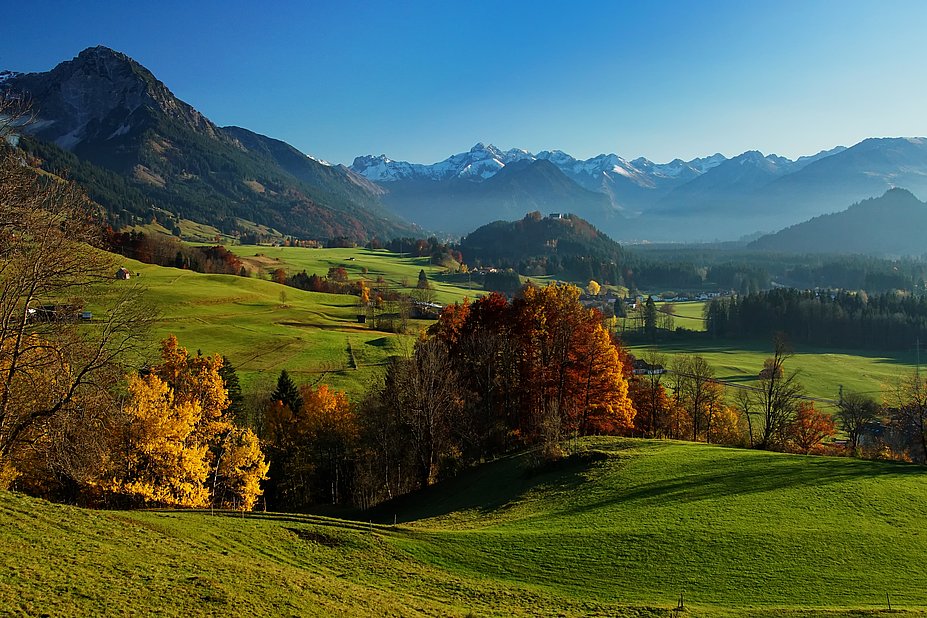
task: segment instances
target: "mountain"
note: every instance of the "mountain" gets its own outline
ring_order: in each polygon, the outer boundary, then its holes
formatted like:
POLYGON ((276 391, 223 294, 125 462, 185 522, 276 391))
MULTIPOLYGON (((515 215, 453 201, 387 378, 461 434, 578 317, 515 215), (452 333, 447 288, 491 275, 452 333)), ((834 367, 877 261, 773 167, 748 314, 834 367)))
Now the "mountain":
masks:
POLYGON ((101 46, 83 50, 75 59, 61 63, 49 72, 22 74, 7 72, 0 75, 0 88, 9 96, 27 97, 37 118, 26 129, 35 140, 33 152, 43 167, 63 169, 74 154, 81 163, 77 169, 70 167, 71 174, 95 199, 113 193, 101 179, 108 171, 119 176, 127 186, 145 196, 144 201, 100 198, 115 222, 124 223, 153 218, 183 217, 233 231, 243 220, 269 226, 285 233, 310 238, 345 236, 359 240, 370 236, 409 233, 413 229, 383 208, 380 198, 382 190, 343 166, 332 166, 307 156, 285 143, 235 127, 219 127, 191 106, 175 97, 149 70, 122 53, 101 46))
POLYGON ((486 222, 502 218, 512 219, 534 210, 571 212, 605 221, 612 221, 621 216, 611 207, 607 196, 584 188, 569 179, 557 166, 546 160, 534 160, 523 157, 511 160, 489 175, 485 175, 497 159, 458 160, 441 171, 433 171, 435 178, 416 176, 378 183, 386 193, 382 196, 383 202, 400 216, 424 227, 461 235, 486 222))
POLYGON ((923 235, 927 227, 927 204, 918 200, 911 192, 903 189, 891 189, 878 198, 868 199, 858 203, 841 212, 823 215, 760 238, 748 246, 753 249, 778 252, 801 253, 866 254, 887 256, 920 255, 927 254, 927 238, 923 235))
POLYGON ((893 187, 905 187, 920 195, 927 195, 927 138, 870 138, 846 149, 842 146, 793 160, 752 150, 729 159, 720 154, 686 161, 679 159, 659 165, 643 158, 628 160, 612 153, 581 160, 556 149, 533 154, 519 149, 503 150, 482 144, 431 166, 393 161, 385 157, 359 157, 350 168, 387 191, 382 200, 397 213, 421 224, 459 233, 468 226, 479 225, 492 210, 509 219, 520 210, 537 208, 549 212, 575 212, 617 238, 680 241, 734 239, 766 230, 775 230, 880 194, 893 187), (547 194, 541 186, 533 188, 530 202, 505 193, 504 183, 490 191, 473 188, 489 182, 511 165, 520 170, 530 161, 550 161, 573 185, 559 181, 560 195, 547 194), (577 187, 605 197, 608 203, 579 192, 577 187), (461 196, 480 195, 478 208, 472 206, 473 199, 461 200, 461 196), (457 208, 452 217, 447 208, 457 208))
POLYGON ((797 164, 786 158, 775 155, 764 155, 758 151, 748 151, 738 156, 724 161, 700 175, 695 176, 666 195, 659 204, 659 211, 681 211, 688 215, 709 210, 715 212, 724 209, 739 208, 744 200, 775 179, 791 172, 797 164))
MULTIPOLYGON (((541 152, 536 154, 520 149, 501 150, 490 144, 477 143, 469 151, 453 155, 438 163, 427 165, 392 160, 384 155, 357 157, 351 165, 352 170, 392 192, 394 184, 402 182, 420 185, 421 181, 432 182, 445 182, 453 180, 470 180, 476 182, 488 180, 512 163, 543 160, 553 163, 564 175, 584 189, 607 195, 611 207, 604 210, 608 217, 615 211, 633 215, 646 208, 658 197, 665 195, 671 189, 703 173, 724 161, 723 155, 718 154, 686 162, 678 159, 666 164, 656 164, 642 157, 630 162, 614 154, 604 154, 585 160, 579 160, 559 150, 541 152)), ((398 190, 404 197, 387 200, 402 213, 411 196, 404 186, 398 190)), ((445 190, 433 187, 429 192, 441 196, 445 190)))
POLYGON ((927 138, 870 138, 831 156, 814 161, 793 173, 776 180, 766 188, 766 197, 773 203, 785 205, 796 221, 837 210, 866 198, 879 196, 893 187, 903 187, 919 195, 927 195, 927 138))
POLYGON ((391 182, 401 180, 421 180, 444 181, 454 179, 486 179, 492 177, 507 164, 525 159, 533 160, 534 156, 523 150, 514 149, 503 152, 492 145, 486 146, 482 143, 477 143, 468 152, 456 154, 438 163, 431 165, 414 164, 394 161, 384 155, 356 157, 350 169, 374 182, 391 182))

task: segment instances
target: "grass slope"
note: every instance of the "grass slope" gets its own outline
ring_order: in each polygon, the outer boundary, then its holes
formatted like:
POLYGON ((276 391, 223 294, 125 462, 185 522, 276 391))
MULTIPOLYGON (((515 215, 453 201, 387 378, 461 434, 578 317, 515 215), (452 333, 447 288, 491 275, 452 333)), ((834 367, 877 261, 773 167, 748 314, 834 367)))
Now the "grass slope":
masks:
POLYGON ((511 457, 480 467, 451 482, 382 507, 377 514, 392 526, 295 515, 216 516, 201 512, 93 512, 0 492, 0 606, 11 613, 138 613, 168 615, 233 613, 288 615, 591 615, 666 616, 684 591, 690 616, 870 615, 882 612, 887 592, 900 615, 921 614, 927 606, 923 557, 927 551, 924 468, 911 465, 832 458, 813 458, 682 443, 589 438, 578 443, 580 453, 540 472, 528 469, 528 456, 511 457))
MULTIPOLYGON (((117 281, 116 286, 138 283, 162 314, 152 335, 153 343, 173 332, 190 349, 227 355, 240 372, 245 389, 269 387, 283 367, 292 372, 300 382, 324 381, 355 396, 362 394, 390 355, 401 352, 409 338, 372 330, 356 322, 355 296, 311 293, 279 286, 267 280, 221 275, 208 275, 145 264, 119 256, 120 263, 143 275, 129 283, 117 281), (286 291, 286 306, 281 305, 280 291, 286 291)), ((419 270, 424 269, 435 287, 437 301, 448 303, 478 292, 467 290, 466 275, 445 276, 425 258, 408 258, 387 252, 362 249, 318 249, 235 246, 234 251, 264 271, 281 267, 292 272, 327 273, 329 266, 345 266, 351 279, 366 277, 373 282, 379 275, 394 286, 415 285, 419 270)), ((798 369, 810 395, 835 399, 841 384, 848 390, 870 393, 877 398, 895 383, 900 373, 914 368, 913 354, 800 347, 788 366, 798 369)), ((770 350, 767 342, 721 342, 659 343, 660 351, 669 355, 698 352, 708 359, 721 379, 752 384, 770 350)), ((696 323, 704 303, 677 303, 677 323, 696 323)), ((634 345, 631 352, 642 353, 648 346, 634 345)), ((414 322, 413 328, 426 328, 428 321, 414 322)))
MULTIPOLYGON (((799 370, 799 379, 810 396, 836 400, 841 386, 848 391, 866 393, 878 401, 896 385, 899 377, 915 369, 916 363, 913 352, 854 350, 804 346, 795 346, 794 356, 786 362, 786 371, 799 370)), ((762 369, 764 360, 772 355, 771 342, 728 341, 719 340, 702 342, 661 342, 657 344, 658 351, 667 356, 670 366, 676 354, 700 354, 714 367, 717 379, 748 385, 756 385, 758 373, 762 369)), ((643 354, 650 346, 643 344, 628 346, 633 354, 643 354)))
MULTIPOLYGON (((152 344, 174 333, 185 347, 208 354, 217 353, 227 355, 238 370, 245 390, 259 389, 273 384, 280 370, 286 368, 301 384, 322 380, 355 396, 363 393, 390 355, 400 353, 409 337, 376 331, 356 322, 356 296, 306 292, 264 280, 226 275, 209 275, 146 264, 120 257, 119 262, 141 277, 114 285, 140 285, 145 298, 153 303, 160 313, 151 336, 152 344), (286 303, 281 305, 280 292, 286 292, 286 303)), ((413 321, 412 330, 427 327, 429 322, 413 321)))
POLYGON ((277 268, 282 268, 289 273, 296 273, 304 270, 309 274, 326 275, 331 267, 345 267, 351 280, 366 278, 372 282, 381 276, 394 288, 407 293, 415 288, 420 270, 424 270, 435 292, 435 301, 441 303, 452 303, 466 296, 473 298, 478 293, 483 294, 481 286, 474 281, 468 290, 466 275, 460 276, 444 275, 444 268, 432 265, 428 257, 408 257, 383 250, 373 250, 362 248, 345 248, 311 249, 296 247, 271 247, 247 245, 234 245, 227 248, 265 276, 277 268))

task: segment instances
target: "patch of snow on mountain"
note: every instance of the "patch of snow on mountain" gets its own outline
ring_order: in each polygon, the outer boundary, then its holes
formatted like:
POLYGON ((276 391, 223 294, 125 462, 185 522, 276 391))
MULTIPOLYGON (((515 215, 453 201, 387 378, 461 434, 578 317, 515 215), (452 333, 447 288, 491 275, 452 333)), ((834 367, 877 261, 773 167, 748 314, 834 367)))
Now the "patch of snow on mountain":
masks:
POLYGON ((309 159, 315 162, 328 167, 332 167, 332 164, 330 162, 320 159, 317 158, 310 155, 306 155, 309 159))

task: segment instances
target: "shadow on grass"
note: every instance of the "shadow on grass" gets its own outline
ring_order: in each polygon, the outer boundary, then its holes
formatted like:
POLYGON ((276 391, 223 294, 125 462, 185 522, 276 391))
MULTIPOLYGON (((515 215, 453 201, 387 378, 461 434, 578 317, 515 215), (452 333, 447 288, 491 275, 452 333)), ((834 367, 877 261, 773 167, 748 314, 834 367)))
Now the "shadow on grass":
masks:
POLYGON ((449 480, 395 499, 380 505, 358 515, 359 520, 387 523, 403 523, 445 515, 455 512, 473 510, 484 515, 503 509, 508 505, 518 502, 527 493, 534 490, 553 491, 564 491, 576 488, 586 480, 586 473, 606 456, 594 451, 573 454, 555 462, 536 467, 531 465, 529 455, 525 454, 509 456, 477 467, 449 480))

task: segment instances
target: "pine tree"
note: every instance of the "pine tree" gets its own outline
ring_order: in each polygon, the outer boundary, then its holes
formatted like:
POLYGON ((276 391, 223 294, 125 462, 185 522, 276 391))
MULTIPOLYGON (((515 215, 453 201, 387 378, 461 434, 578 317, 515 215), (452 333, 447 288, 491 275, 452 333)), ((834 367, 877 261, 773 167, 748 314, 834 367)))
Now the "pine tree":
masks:
POLYGON ((284 368, 279 376, 276 389, 271 396, 272 401, 280 401, 292 411, 297 412, 301 409, 303 402, 297 386, 284 368))
POLYGON ((429 284, 426 273, 425 273, 424 269, 421 269, 418 278, 417 288, 421 289, 425 289, 429 288, 429 284))
POLYGON ((239 424, 243 424, 244 418, 244 399, 238 376, 236 370, 227 357, 223 355, 222 360, 222 364, 218 371, 220 376, 227 391, 230 403, 227 411, 239 424))
POLYGON ((655 303, 652 296, 648 296, 644 306, 643 316, 645 329, 647 333, 651 338, 655 337, 657 324, 657 311, 655 303))

